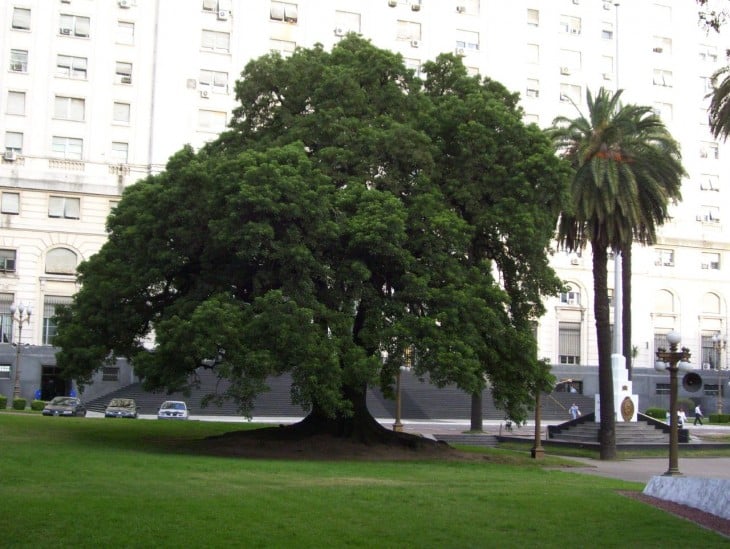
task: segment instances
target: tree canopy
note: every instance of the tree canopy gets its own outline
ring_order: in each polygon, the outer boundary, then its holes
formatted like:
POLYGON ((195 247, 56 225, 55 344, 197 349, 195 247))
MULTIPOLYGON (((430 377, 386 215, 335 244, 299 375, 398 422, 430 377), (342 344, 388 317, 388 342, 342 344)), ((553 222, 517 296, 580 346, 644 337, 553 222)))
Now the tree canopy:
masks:
POLYGON ((388 393, 406 354, 414 357, 415 372, 440 385, 454 383, 471 395, 490 383, 495 400, 512 418, 523 419, 532 402, 532 388, 546 386, 549 375, 537 356, 532 324, 542 313, 542 296, 556 293, 561 285, 548 263, 549 244, 565 197, 568 166, 555 156, 549 138, 536 126, 523 124, 517 97, 493 80, 468 75, 459 58, 447 54, 425 65, 425 82, 406 69, 402 58, 351 34, 329 52, 320 47, 298 50, 287 59, 272 53, 248 63, 235 87, 238 102, 228 131, 197 152, 186 146, 169 160, 165 171, 129 187, 108 221, 109 238, 101 250, 78 268, 81 287, 70 307, 58 313, 57 360, 64 372, 84 384, 109 356, 128 357, 148 388, 186 389, 200 368, 210 368, 231 384, 219 397, 233 399, 246 414, 269 376, 291 372, 293 401, 311 410, 310 416, 351 432, 370 420, 365 403, 366 386, 380 386, 388 393), (154 348, 143 345, 152 333, 154 348))

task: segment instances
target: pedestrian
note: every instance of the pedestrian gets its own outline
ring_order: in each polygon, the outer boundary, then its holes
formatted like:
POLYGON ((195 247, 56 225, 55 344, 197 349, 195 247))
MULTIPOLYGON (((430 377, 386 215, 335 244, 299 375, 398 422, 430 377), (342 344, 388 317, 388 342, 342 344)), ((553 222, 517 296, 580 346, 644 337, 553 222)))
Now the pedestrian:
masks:
POLYGON ((702 419, 703 415, 700 405, 699 404, 695 407, 694 414, 695 414, 694 425, 696 426, 699 421, 699 425, 703 425, 702 419))
POLYGON ((678 424, 679 428, 682 428, 687 421, 686 413, 685 412, 683 408, 680 408, 677 413, 678 413, 678 424))
POLYGON ((577 419, 581 414, 581 413, 578 406, 574 403, 573 403, 569 410, 570 415, 573 420, 577 419))

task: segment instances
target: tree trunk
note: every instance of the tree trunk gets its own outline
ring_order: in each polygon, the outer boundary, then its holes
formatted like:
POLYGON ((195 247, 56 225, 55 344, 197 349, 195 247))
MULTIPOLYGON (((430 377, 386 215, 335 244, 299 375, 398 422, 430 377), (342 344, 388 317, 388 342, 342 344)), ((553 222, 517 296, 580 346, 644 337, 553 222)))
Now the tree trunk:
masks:
POLYGON ((482 396, 482 391, 471 395, 471 421, 470 430, 479 432, 483 431, 483 419, 482 396))
POLYGON ((622 278, 621 282, 622 286, 622 353, 625 358, 626 368, 628 371, 628 379, 632 380, 632 333, 631 294, 632 270, 632 252, 630 244, 622 253, 622 278))
POLYGON ((599 364, 600 426, 599 432, 600 454, 600 460, 611 460, 616 459, 616 441, 613 380, 611 358, 611 334, 608 292, 607 255, 607 247, 598 245, 593 247, 593 267, 594 289, 595 317, 599 364))

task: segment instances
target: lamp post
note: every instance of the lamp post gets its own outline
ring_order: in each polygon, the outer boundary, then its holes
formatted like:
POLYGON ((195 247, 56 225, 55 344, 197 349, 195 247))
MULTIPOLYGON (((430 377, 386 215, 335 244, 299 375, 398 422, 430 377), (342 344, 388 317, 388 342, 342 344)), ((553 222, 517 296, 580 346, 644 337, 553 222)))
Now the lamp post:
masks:
POLYGON ((18 340, 16 344, 16 355, 14 375, 13 394, 13 401, 20 397, 20 368, 22 332, 24 323, 29 323, 32 313, 32 307, 27 306, 20 302, 17 306, 14 302, 11 306, 10 309, 13 321, 18 323, 18 340))
POLYGON ((395 421, 393 425, 393 431, 399 432, 403 432, 403 425, 401 421, 401 375, 403 371, 411 369, 406 366, 400 366, 397 372, 396 377, 396 388, 395 411, 395 421))
POLYGON ((718 381, 717 410, 718 414, 722 414, 723 408, 722 385, 722 377, 721 373, 722 367, 722 352, 726 347, 727 340, 725 336, 718 332, 712 336, 712 341, 715 352, 715 366, 717 371, 718 381))
POLYGON ((670 346, 669 350, 661 348, 656 351, 657 360, 654 368, 659 371, 669 371, 670 375, 670 433, 669 456, 669 467, 664 476, 681 476, 678 466, 678 416, 677 412, 678 372, 691 368, 688 361, 691 355, 688 348, 684 347, 678 350, 678 346, 681 339, 679 332, 673 331, 666 336, 670 346))

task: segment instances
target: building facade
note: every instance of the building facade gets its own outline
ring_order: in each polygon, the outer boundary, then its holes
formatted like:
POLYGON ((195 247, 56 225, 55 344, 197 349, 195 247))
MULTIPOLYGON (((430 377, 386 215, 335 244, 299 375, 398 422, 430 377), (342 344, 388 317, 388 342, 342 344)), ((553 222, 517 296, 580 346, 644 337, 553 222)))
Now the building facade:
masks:
MULTIPOLYGON (((444 51, 460 55, 471 73, 492 77, 520 94, 526 120, 547 128, 557 115, 576 116, 576 105, 584 109, 586 89, 624 89, 624 101, 652 106, 681 144, 686 171, 681 200, 655 246, 634 248, 632 312, 635 383, 647 402, 662 402, 667 381, 652 374, 655 352, 671 329, 680 331, 701 377, 698 394, 711 399, 726 385, 721 376, 729 366, 727 353, 713 346, 712 336, 727 335, 730 292, 730 238, 727 225, 730 148, 712 137, 706 120, 712 73, 725 64, 728 43, 723 34, 707 33, 698 23, 696 3, 683 0, 635 0, 623 3, 599 0, 515 0, 298 0, 0 0, 0 135, 3 140, 0 179, 0 393, 12 394, 16 362, 20 362, 21 395, 30 398, 40 390, 44 398, 74 389, 72 383, 59 377, 55 369, 53 312, 58 304, 68 303, 76 290, 75 267, 97 251, 106 239, 105 220, 126 186, 163 169, 168 157, 186 143, 199 147, 225 128, 235 104, 234 83, 247 61, 274 50, 288 56, 297 47, 321 43, 328 49, 349 32, 361 33, 376 45, 401 53, 407 66, 418 73, 423 63, 444 51), (10 305, 22 302, 34 312, 20 331, 10 305)), ((546 301, 548 311, 537 327, 540 356, 550 360, 559 379, 571 378, 584 393, 597 392, 597 362, 590 252, 579 254, 554 253, 553 265, 567 286, 565 294, 546 301)), ((93 395, 135 380, 132 371, 123 363, 105 367, 88 391, 93 395)))

